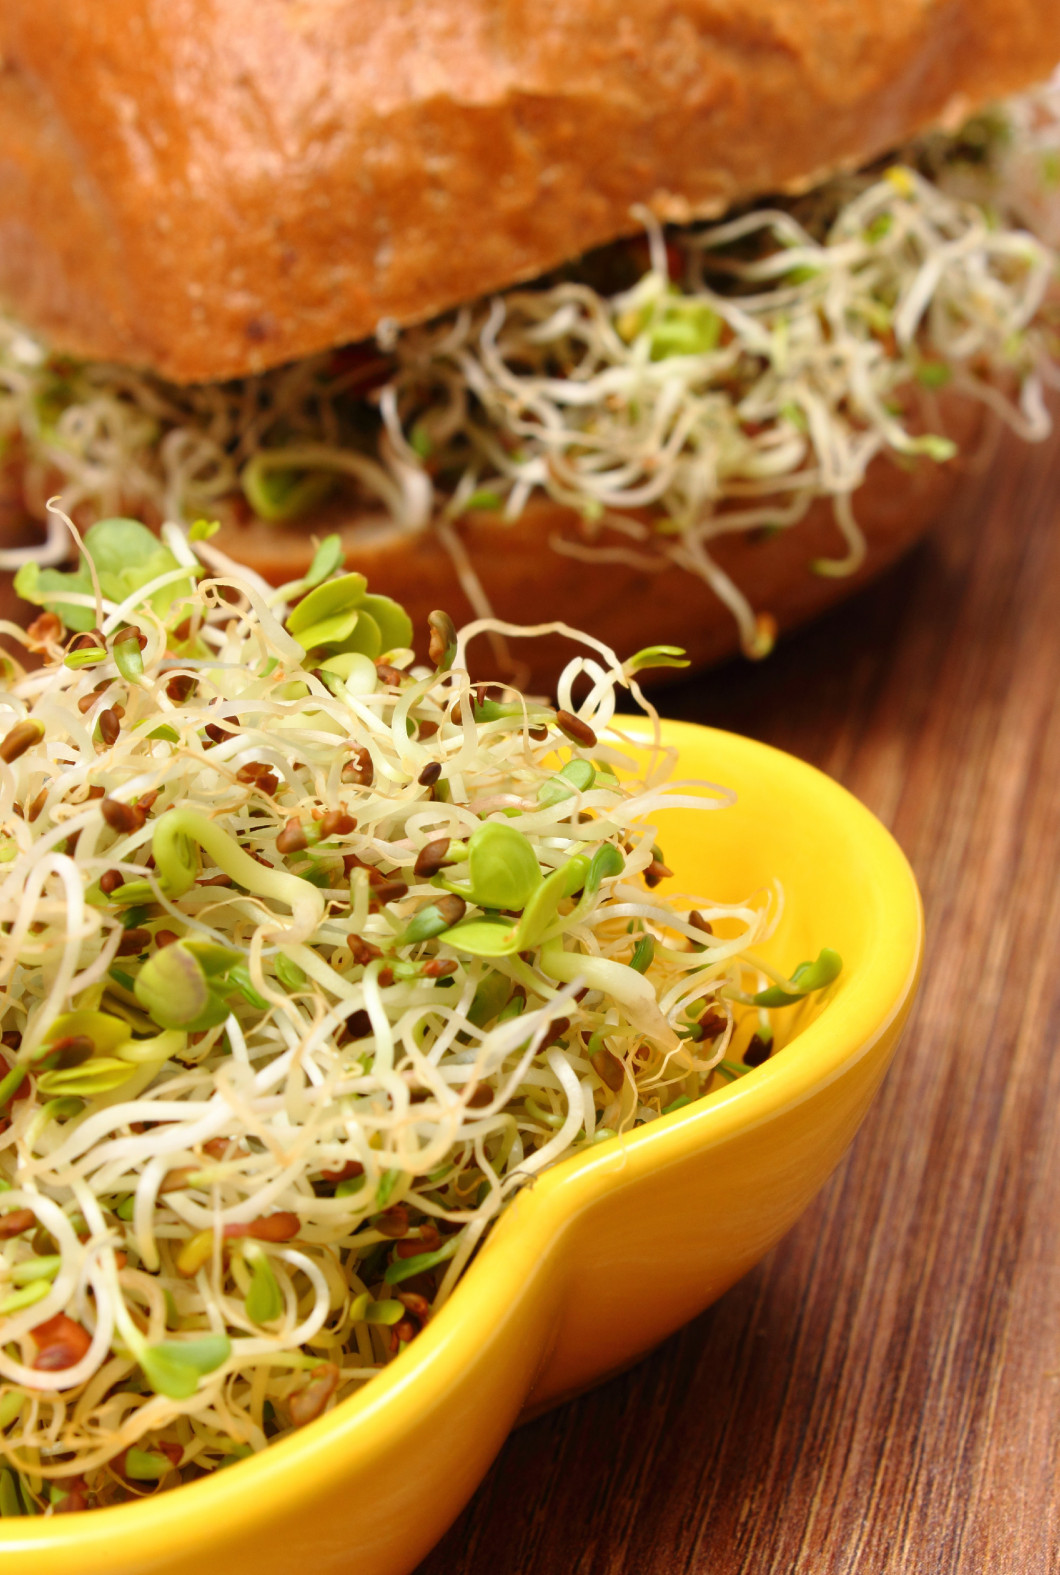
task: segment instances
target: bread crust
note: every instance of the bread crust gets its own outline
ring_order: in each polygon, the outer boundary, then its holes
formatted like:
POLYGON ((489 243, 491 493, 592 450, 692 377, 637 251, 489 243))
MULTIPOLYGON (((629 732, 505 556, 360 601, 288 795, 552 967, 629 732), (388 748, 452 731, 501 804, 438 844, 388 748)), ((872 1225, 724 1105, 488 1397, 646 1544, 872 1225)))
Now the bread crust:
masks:
POLYGON ((620 0, 430 0, 5 0, 0 9, 0 297, 59 349, 148 367, 177 382, 238 376, 372 333, 384 317, 407 323, 543 270, 635 227, 629 207, 642 202, 668 221, 718 213, 739 197, 799 188, 1044 75, 1060 55, 1060 9, 1055 0, 620 0))

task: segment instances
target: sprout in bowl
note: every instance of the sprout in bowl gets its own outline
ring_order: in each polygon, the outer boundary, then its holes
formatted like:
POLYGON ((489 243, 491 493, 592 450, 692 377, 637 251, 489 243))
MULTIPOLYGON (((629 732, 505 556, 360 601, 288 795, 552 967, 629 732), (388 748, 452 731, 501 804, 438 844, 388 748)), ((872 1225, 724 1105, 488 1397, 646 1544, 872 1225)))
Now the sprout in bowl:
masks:
POLYGON ((4 1516, 48 1515, 105 1506, 209 1475, 305 1425, 366 1384, 432 1322, 506 1204, 547 1167, 681 1108, 769 1057, 773 1013, 833 984, 842 964, 827 947, 785 977, 758 954, 781 909, 778 888, 726 904, 659 890, 672 874, 650 826, 656 811, 716 807, 724 793, 670 780, 672 750, 637 750, 614 701, 623 688, 645 707, 635 672, 681 654, 659 648, 626 661, 584 636, 552 706, 467 678, 463 653, 484 622, 457 633, 443 612, 431 618, 429 663, 417 665, 405 612, 342 567, 335 541, 323 541, 308 577, 274 591, 212 549, 208 525, 156 537, 132 520, 106 520, 89 529, 77 571, 23 570, 19 588, 44 609, 28 630, 4 630, 45 660, 32 672, 14 665, 0 699, 0 1484, 4 1516))

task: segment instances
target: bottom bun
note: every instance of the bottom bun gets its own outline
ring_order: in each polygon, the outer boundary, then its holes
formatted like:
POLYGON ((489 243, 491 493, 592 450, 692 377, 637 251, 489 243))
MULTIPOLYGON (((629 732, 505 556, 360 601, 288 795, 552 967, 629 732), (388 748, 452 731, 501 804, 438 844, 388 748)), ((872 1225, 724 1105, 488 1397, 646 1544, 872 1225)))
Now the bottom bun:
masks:
MULTIPOLYGON (((684 647, 693 669, 717 663, 740 650, 738 621, 700 576, 660 556, 657 570, 608 557, 616 548, 649 563, 654 551, 650 536, 642 544, 614 532, 601 532, 590 542, 575 512, 539 497, 513 522, 480 512, 448 527, 497 619, 520 625, 556 621, 593 634, 624 658, 647 645, 666 644, 684 647), (572 558, 555 544, 569 543, 592 558, 572 558)), ((854 496, 854 511, 866 544, 865 558, 855 572, 834 578, 813 571, 814 560, 841 557, 846 549, 829 499, 817 499, 796 525, 772 533, 741 530, 710 542, 711 559, 778 633, 792 629, 842 600, 896 560, 935 522, 960 484, 967 465, 960 458, 943 463, 879 456, 854 496)), ((458 626, 477 615, 451 553, 438 530, 409 533, 381 520, 350 519, 349 508, 335 504, 319 511, 309 523, 271 524, 231 511, 211 543, 278 585, 305 573, 320 537, 337 531, 342 541, 347 569, 365 573, 372 590, 399 599, 411 616, 419 655, 426 654, 428 614, 445 609, 458 626)), ((578 649, 561 635, 509 643, 511 668, 483 636, 471 648, 470 663, 475 678, 513 677, 528 693, 552 693, 559 670, 578 649)), ((981 404, 950 398, 932 430, 945 430, 965 457, 975 450, 985 419, 981 404)), ((5 497, 0 494, 0 544, 10 548, 39 538, 39 526, 27 518, 16 479, 10 475, 5 497)), ((0 616, 24 622, 35 614, 13 594, 10 576, 1 577, 0 616)))

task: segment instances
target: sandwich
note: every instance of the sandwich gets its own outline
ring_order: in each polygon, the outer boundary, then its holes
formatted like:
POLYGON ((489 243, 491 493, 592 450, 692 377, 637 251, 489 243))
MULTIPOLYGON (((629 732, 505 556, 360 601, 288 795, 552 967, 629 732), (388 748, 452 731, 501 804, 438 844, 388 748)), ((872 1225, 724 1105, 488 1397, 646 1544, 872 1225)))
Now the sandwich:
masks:
MULTIPOLYGON (((1020 98, 1060 60, 1060 8, 1049 0, 894 0, 883 15, 860 0, 686 0, 551 6, 312 0, 98 0, 93 6, 8 0, 0 17, 0 343, 1 532, 24 597, 69 549, 63 532, 39 539, 51 495, 80 523, 118 514, 219 524, 214 545, 280 585, 304 575, 321 538, 337 532, 348 564, 407 606, 418 629, 431 610, 573 624, 621 646, 673 641, 696 663, 769 650, 778 631, 821 609, 902 552, 942 510, 987 413, 998 413, 1030 440, 1047 434, 1055 252, 1026 225, 1047 223, 1060 170, 1058 93, 1048 88, 1020 98)), ((530 685, 549 684, 563 654, 546 643, 530 685)))

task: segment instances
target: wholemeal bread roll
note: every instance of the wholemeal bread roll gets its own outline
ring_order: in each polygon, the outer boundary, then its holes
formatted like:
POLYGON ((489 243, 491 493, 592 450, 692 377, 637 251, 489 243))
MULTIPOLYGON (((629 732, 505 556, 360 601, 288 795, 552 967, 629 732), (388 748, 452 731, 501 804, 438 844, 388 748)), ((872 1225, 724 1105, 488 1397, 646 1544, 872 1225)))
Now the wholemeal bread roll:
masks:
POLYGON ((971 108, 1041 78, 1060 57, 1060 4, 1048 0, 732 0, 591 0, 543 5, 516 0, 107 0, 5 0, 0 10, 0 299, 61 350, 143 366, 179 382, 237 376, 373 333, 380 320, 421 321, 458 302, 530 277, 636 226, 630 206, 644 203, 665 221, 684 222, 769 191, 805 189, 834 169, 853 166, 939 122, 957 123, 971 108))

